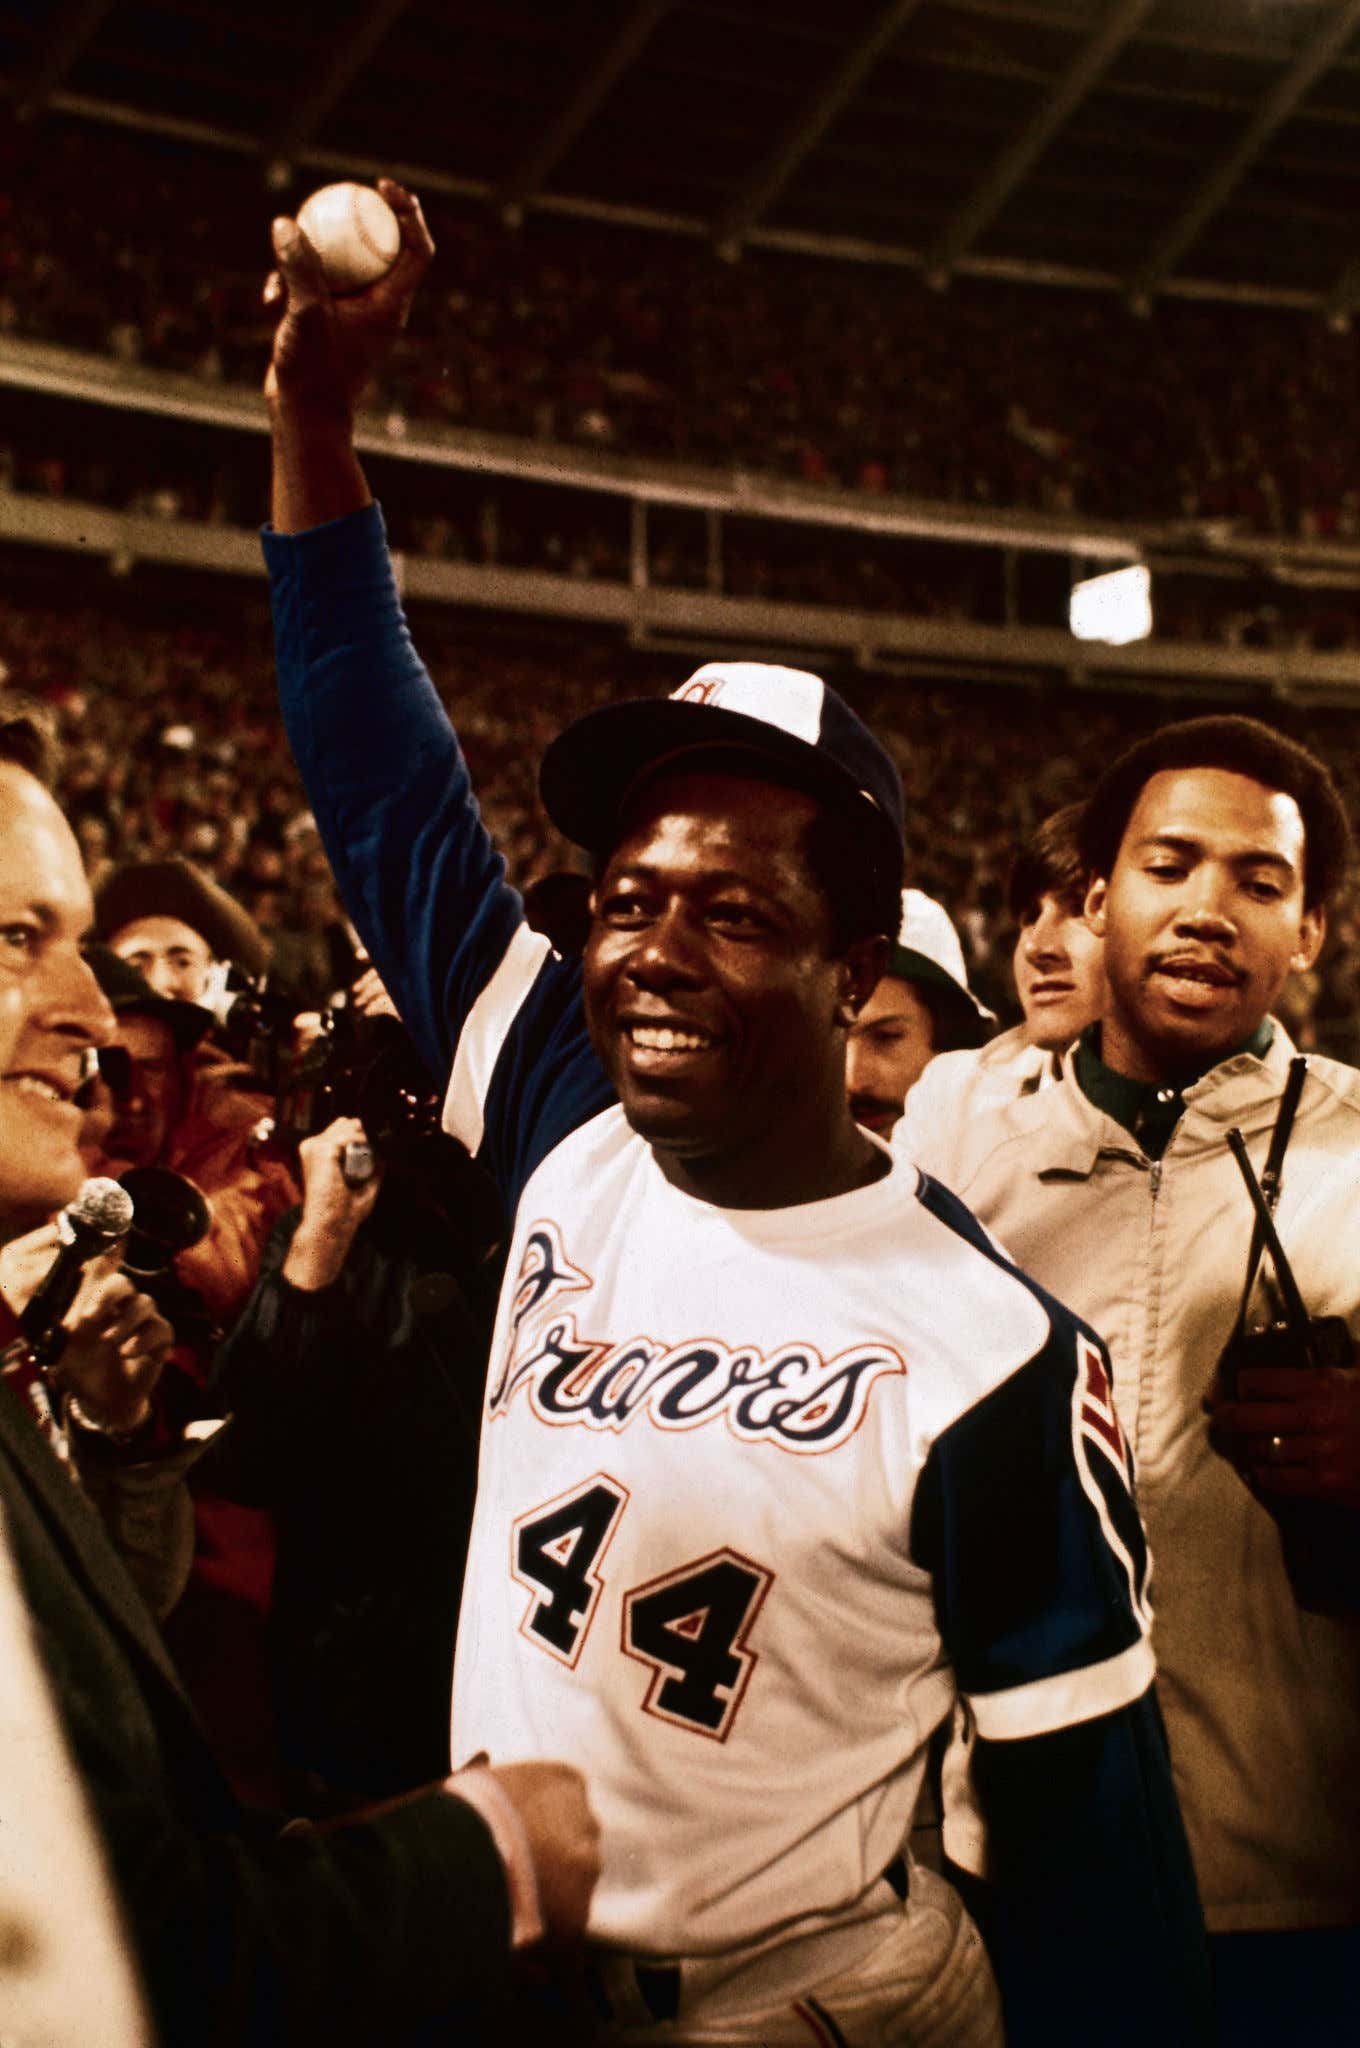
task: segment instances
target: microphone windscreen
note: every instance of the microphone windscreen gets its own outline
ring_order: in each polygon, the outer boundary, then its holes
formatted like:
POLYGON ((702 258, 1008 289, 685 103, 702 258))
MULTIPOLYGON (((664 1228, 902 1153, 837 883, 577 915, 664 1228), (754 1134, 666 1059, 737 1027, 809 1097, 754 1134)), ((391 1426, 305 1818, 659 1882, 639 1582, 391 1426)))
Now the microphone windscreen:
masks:
POLYGON ((131 1226, 134 1214, 134 1204, 131 1195, 115 1180, 103 1176, 86 1179, 66 1211, 73 1225, 113 1239, 124 1234, 131 1226))

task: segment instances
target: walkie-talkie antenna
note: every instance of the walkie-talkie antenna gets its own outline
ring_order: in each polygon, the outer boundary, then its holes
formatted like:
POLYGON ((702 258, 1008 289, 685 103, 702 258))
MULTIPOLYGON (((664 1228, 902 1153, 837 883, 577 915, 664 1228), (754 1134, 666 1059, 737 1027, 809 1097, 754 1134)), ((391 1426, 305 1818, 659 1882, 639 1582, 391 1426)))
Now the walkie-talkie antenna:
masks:
MULTIPOLYGON (((1284 1157, 1290 1139, 1307 1070, 1307 1059, 1300 1055, 1292 1059, 1264 1164, 1259 1190, 1264 1199, 1268 1215, 1272 1215, 1280 1195, 1284 1157)), ((1254 1222, 1243 1289, 1235 1326, 1238 1333, 1245 1327, 1249 1301, 1266 1240, 1258 1216, 1254 1222)), ((1253 1173, 1251 1185, 1256 1186, 1253 1173)))
POLYGON ((1256 1212, 1256 1228, 1265 1249, 1269 1251, 1291 1335, 1300 1346, 1308 1364, 1316 1364, 1311 1326, 1305 1305, 1278 1235, 1266 1196, 1254 1173, 1242 1132, 1235 1127, 1227 1133, 1227 1142, 1241 1173, 1256 1212))
POLYGON ((1262 1192, 1272 1213, 1278 1200, 1284 1156, 1291 1135, 1308 1066, 1306 1057, 1298 1055, 1291 1060, 1287 1078, 1261 1179, 1262 1192))

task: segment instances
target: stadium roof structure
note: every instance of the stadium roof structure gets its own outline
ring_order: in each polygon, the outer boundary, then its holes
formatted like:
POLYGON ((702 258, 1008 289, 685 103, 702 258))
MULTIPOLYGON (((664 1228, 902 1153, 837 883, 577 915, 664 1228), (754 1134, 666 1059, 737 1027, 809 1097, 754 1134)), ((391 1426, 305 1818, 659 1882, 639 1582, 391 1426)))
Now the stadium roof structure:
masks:
POLYGON ((393 169, 424 186, 490 202, 510 221, 536 208, 705 237, 729 259, 751 245, 912 266, 943 287, 954 274, 993 275, 1121 289, 1135 301, 1162 293, 1308 305, 1340 315, 1360 308, 1360 0, 334 0, 325 9, 243 0, 13 0, 0 11, 0 80, 21 115, 63 112, 150 129, 253 155, 280 191, 295 172, 393 169))

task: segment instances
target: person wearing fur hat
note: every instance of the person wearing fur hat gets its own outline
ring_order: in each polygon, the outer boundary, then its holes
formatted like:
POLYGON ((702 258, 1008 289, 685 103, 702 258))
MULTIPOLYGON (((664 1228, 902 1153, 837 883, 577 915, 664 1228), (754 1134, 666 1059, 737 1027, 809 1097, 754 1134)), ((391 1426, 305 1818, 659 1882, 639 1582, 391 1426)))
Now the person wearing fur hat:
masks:
POLYGON ((903 1113, 907 1093, 936 1054, 980 1046, 988 1038, 996 1017, 969 989, 960 938, 943 906, 920 890, 905 889, 902 894, 902 916, 897 940, 890 948, 886 971, 849 1029, 846 1060, 847 1089, 855 1122, 886 1139, 903 1113))
POLYGON ((190 862, 178 857, 160 861, 131 863, 115 871, 96 894, 97 937, 121 958, 131 964, 159 996, 210 1006, 227 967, 234 964, 254 979, 264 974, 269 964, 269 946, 254 920, 224 889, 190 862))

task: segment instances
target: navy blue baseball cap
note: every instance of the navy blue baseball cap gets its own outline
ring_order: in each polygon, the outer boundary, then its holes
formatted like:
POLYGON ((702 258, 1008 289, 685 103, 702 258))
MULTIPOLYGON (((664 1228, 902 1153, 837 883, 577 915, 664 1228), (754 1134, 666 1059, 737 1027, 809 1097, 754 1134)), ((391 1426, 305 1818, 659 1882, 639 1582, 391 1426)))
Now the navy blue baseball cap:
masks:
POLYGON ((568 726, 546 749, 540 771, 540 793, 549 817, 572 842, 596 854, 611 845, 625 801, 638 784, 675 760, 694 754, 752 756, 751 773, 759 776, 763 763, 779 779, 810 791, 849 817, 861 816, 866 834, 900 872, 905 854, 904 800, 899 770, 870 729, 832 688, 808 672, 760 662, 720 661, 705 665, 667 699, 627 700, 589 712, 568 726))

